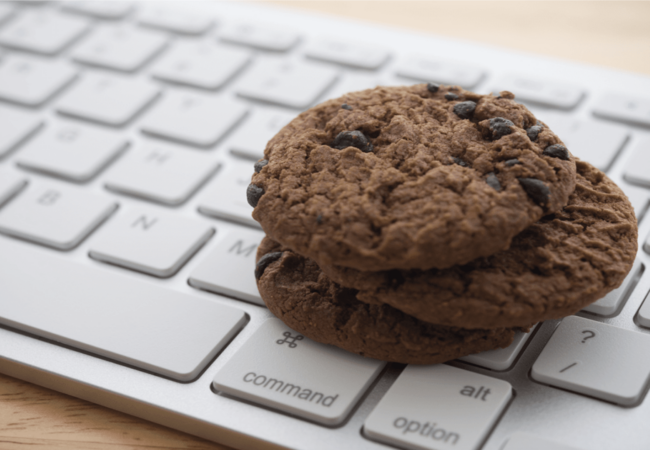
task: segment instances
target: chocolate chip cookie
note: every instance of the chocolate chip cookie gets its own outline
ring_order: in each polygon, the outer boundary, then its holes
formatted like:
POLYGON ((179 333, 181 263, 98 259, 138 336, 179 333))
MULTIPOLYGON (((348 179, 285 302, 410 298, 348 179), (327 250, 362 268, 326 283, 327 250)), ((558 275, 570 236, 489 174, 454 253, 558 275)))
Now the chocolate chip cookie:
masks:
POLYGON ((558 137, 506 92, 499 96, 474 94, 460 88, 421 84, 407 87, 382 87, 348 94, 338 99, 327 101, 301 114, 270 140, 265 150, 265 159, 258 164, 247 193, 248 202, 255 207, 253 214, 269 237, 322 265, 334 265, 369 271, 444 268, 474 260, 508 248, 513 237, 543 216, 563 208, 575 186, 575 161, 558 137))
POLYGON ((360 355, 392 362, 422 364, 440 363, 469 354, 507 346, 512 342, 515 329, 466 330, 458 328, 435 325, 415 319, 388 305, 367 304, 356 300, 356 290, 343 288, 327 278, 315 263, 265 238, 258 249, 258 262, 256 274, 261 295, 270 310, 286 324, 298 332, 319 342, 331 344, 360 355))
POLYGON ((509 249, 464 265, 442 270, 363 272, 337 266, 321 266, 328 277, 346 287, 358 289, 357 299, 372 305, 387 304, 423 321, 450 326, 470 328, 514 327, 573 314, 620 285, 631 268, 637 251, 637 224, 632 206, 620 189, 600 171, 585 162, 577 161, 576 188, 565 207, 533 224, 514 238, 509 249))

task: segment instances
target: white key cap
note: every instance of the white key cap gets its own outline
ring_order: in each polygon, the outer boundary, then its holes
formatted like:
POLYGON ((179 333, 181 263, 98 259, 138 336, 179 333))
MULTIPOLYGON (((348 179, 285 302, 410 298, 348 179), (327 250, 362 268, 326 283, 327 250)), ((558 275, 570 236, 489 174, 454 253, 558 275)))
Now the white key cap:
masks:
POLYGON ((0 206, 1 206, 23 189, 27 184, 27 180, 22 175, 12 172, 11 172, 4 168, 0 168, 0 206))
POLYGON ((0 23, 2 23, 7 20, 12 16, 14 12, 14 8, 10 5, 5 3, 1 3, 3 4, 0 4, 0 23))
POLYGON ((189 381, 195 378, 215 356, 246 323, 246 315, 241 311, 204 298, 187 295, 135 278, 96 267, 69 261, 18 243, 5 240, 0 242, 0 254, 15 256, 0 259, 0 323, 95 354, 181 381, 189 381))
POLYGON ((342 422, 386 364, 380 361, 361 357, 334 347, 318 343, 306 338, 287 327, 279 319, 269 319, 259 328, 215 376, 212 387, 222 392, 327 425, 336 425, 342 422))
POLYGON ((5 106, 0 106, 0 159, 16 148, 38 130, 43 125, 43 120, 38 116, 16 109, 5 106))
POLYGON ((601 121, 591 120, 578 120, 566 115, 545 114, 537 115, 540 119, 549 125, 554 133, 559 136, 572 154, 577 157, 590 163, 602 171, 608 171, 615 159, 629 138, 629 132, 625 127, 601 121))
POLYGON ((216 170, 218 165, 210 155, 200 154, 183 147, 156 143, 146 143, 129 151, 107 175, 106 180, 106 186, 109 190, 146 199, 151 201, 174 206, 184 203, 197 191, 216 170))
POLYGON ((82 126, 72 123, 59 122, 48 126, 46 130, 26 145, 18 155, 17 164, 22 167, 29 169, 43 172, 77 182, 84 182, 90 180, 112 161, 127 147, 128 143, 123 136, 94 127, 82 126))
POLYGON ((294 118, 297 114, 289 113, 284 111, 267 108, 257 108, 233 134, 229 140, 231 152, 239 156, 256 160, 263 158, 264 150, 268 141, 282 128, 294 118))
POLYGON ((61 250, 69 250, 75 247, 116 210, 117 206, 112 200, 84 191, 43 185, 31 185, 19 196, 3 208, 0 212, 0 232, 61 250))
POLYGON ((377 87, 378 86, 385 86, 388 84, 376 75, 349 73, 351 74, 346 74, 339 79, 332 89, 327 92, 327 97, 328 99, 340 97, 348 93, 377 87))
POLYGON ((593 111, 594 115, 604 118, 619 121, 636 125, 650 126, 650 97, 640 97, 627 94, 613 93, 606 93, 599 98, 593 111))
POLYGON ((244 67, 251 57, 251 53, 244 49, 216 45, 211 42, 178 41, 152 68, 152 73, 155 78, 176 83, 212 90, 222 86, 244 67))
POLYGON ((154 211, 134 209, 115 218, 102 230, 91 244, 89 254, 92 258, 159 277, 169 277, 175 274, 207 241, 214 233, 214 229, 198 221, 179 216, 164 214, 154 211))
POLYGON ((456 85, 469 89, 476 85, 483 78, 484 74, 483 70, 475 66, 461 62, 422 55, 413 55, 399 62, 396 73, 400 76, 426 82, 435 82, 456 85))
POLYGON ((291 31, 283 29, 257 25, 247 24, 241 24, 226 27, 221 32, 221 40, 228 42, 244 45, 264 50, 283 52, 288 50, 296 44, 298 40, 298 35, 291 31))
POLYGON ((397 446, 411 449, 462 450, 478 449, 480 445, 493 426, 512 396, 512 387, 507 382, 445 365, 416 366, 409 364, 365 421, 364 432, 368 437, 397 446))
POLYGON ((0 31, 0 44, 9 47, 44 54, 52 55, 57 53, 67 46, 88 29, 89 23, 86 19, 63 14, 43 9, 45 10, 32 10, 23 12, 0 31))
POLYGON ((337 71, 331 68, 305 62, 289 61, 275 57, 258 58, 253 67, 239 80, 236 90, 239 95, 249 98, 299 109, 307 108, 334 82, 337 76, 337 71))
POLYGON ((514 93, 518 100, 528 101, 560 109, 572 109, 579 103, 585 94, 584 90, 575 85, 545 80, 524 75, 512 74, 501 79, 497 84, 495 91, 505 90, 514 93))
POLYGON ((135 71, 152 58, 164 48, 167 42, 167 38, 158 32, 121 25, 105 25, 94 30, 92 35, 79 45, 72 54, 72 58, 76 61, 96 66, 109 68, 127 72, 135 71))
POLYGON ((515 360, 532 334, 533 330, 527 333, 519 331, 515 332, 515 336, 511 345, 505 348, 500 348, 466 356, 458 359, 459 360, 497 371, 504 371, 509 369, 513 364, 515 360))
POLYGON ((150 7, 139 13, 138 21, 141 25, 188 35, 197 35, 202 34, 210 28, 214 22, 211 17, 188 13, 182 10, 165 9, 154 7, 150 7))
POLYGON ((383 49, 371 45, 338 40, 322 39, 309 45, 305 53, 307 57, 314 59, 341 64, 353 67, 365 69, 377 69, 388 59, 388 53, 383 49))
MULTIPOLYGON (((642 270, 643 266, 639 261, 636 261, 629 273, 624 280, 620 287, 610 292, 602 298, 582 309, 584 311, 594 314, 604 316, 609 316, 613 315, 619 311, 623 303, 629 296, 634 288, 642 270)), ((647 239, 645 245, 646 246, 649 244, 647 239)))
POLYGON ((108 19, 119 19, 123 18, 130 13, 133 8, 132 3, 128 2, 111 0, 113 1, 72 1, 65 4, 64 9, 68 11, 99 18, 108 19))
POLYGON ((146 116, 141 125, 142 131, 148 134, 201 147, 209 147, 216 143, 220 138, 237 124, 245 115, 248 109, 246 105, 228 97, 199 94, 187 91, 168 91, 162 101, 146 116))
POLYGON ((645 186, 646 187, 650 187, 650 172, 647 167, 650 167, 650 138, 645 138, 645 139, 638 141, 631 151, 631 155, 627 160, 624 172, 624 177, 627 181, 645 186))
POLYGON ((648 205, 650 201, 650 193, 648 190, 641 188, 634 188, 626 185, 624 191, 631 203, 634 209, 637 220, 640 223, 644 216, 648 208, 648 205))
POLYGON ((565 317, 532 367, 531 376, 536 381, 591 396, 618 404, 630 406, 639 401, 650 376, 650 359, 643 357, 650 352, 650 336, 639 332, 622 329, 606 324, 575 316, 565 317))
POLYGON ((650 328, 650 297, 646 297, 643 303, 638 312, 636 319, 639 325, 646 328, 650 328))
POLYGON ((10 55, 0 61, 0 99, 29 106, 39 106, 59 91, 76 77, 76 70, 66 63, 59 61, 52 61, 17 55, 10 55))
POLYGON ((570 447, 570 446, 525 433, 519 432, 515 432, 508 440, 506 444, 501 450, 579 450, 574 447, 570 447))
POLYGON ((221 168, 214 181, 205 189, 204 194, 199 203, 199 212, 209 216, 233 221, 258 228, 262 228, 251 216, 253 208, 247 203, 246 190, 251 181, 251 177, 254 171, 252 162, 231 162, 221 168))
POLYGON ((216 293, 223 294, 258 304, 264 306, 263 302, 258 291, 254 274, 256 251, 259 244, 264 237, 264 232, 241 229, 236 231, 228 232, 226 236, 222 238, 210 254, 190 275, 189 284, 194 287, 216 293))
POLYGON ((151 83, 135 78, 128 78, 120 76, 97 73, 86 73, 81 81, 60 100, 56 108, 59 113, 114 126, 121 126, 126 124, 157 97, 159 93, 159 89, 151 83))

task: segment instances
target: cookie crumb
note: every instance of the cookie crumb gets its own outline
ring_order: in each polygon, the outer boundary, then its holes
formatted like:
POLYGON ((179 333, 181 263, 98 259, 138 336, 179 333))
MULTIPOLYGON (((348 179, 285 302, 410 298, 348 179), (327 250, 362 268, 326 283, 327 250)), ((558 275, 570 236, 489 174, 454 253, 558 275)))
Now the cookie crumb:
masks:
POLYGON ((513 100, 515 99, 515 95, 512 92, 508 91, 501 91, 499 94, 499 96, 506 99, 513 100))

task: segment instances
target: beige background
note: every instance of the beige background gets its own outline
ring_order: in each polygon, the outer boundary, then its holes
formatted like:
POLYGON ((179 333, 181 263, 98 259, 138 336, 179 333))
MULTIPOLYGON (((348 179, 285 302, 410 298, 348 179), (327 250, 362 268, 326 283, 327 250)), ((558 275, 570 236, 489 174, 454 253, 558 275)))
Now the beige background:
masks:
MULTIPOLYGON (((409 2, 339 2, 335 1, 305 2, 274 2, 292 8, 315 11, 468 40, 486 43, 643 73, 650 76, 650 2, 492 2, 409 2)), ((0 450, 47 449, 122 450, 129 449, 224 449, 224 447, 126 415, 8 377, 0 375, 0 450)))

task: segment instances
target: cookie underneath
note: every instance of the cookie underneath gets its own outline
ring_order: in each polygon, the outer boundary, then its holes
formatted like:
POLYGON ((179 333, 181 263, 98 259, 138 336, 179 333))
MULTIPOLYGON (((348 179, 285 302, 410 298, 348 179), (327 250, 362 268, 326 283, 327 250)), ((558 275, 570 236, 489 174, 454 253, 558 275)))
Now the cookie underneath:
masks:
POLYGON ((538 221, 514 238, 510 249, 465 265, 444 270, 363 272, 336 266, 320 266, 329 277, 341 285, 359 290, 356 298, 370 304, 387 304, 426 322, 468 328, 514 327, 573 314, 620 286, 633 264, 637 250, 637 223, 632 206, 619 187, 600 171, 585 162, 577 161, 576 189, 563 209, 538 221))
POLYGON ((357 354, 386 361, 413 364, 433 364, 440 363, 470 354, 508 346, 512 341, 516 329, 468 330, 429 324, 409 316, 387 305, 372 305, 361 302, 355 298, 356 290, 343 288, 328 279, 314 262, 267 240, 258 252, 257 259, 261 259, 265 254, 281 252, 281 256, 265 259, 263 270, 259 271, 258 287, 261 295, 270 311, 296 331, 318 342, 331 344, 357 354))

